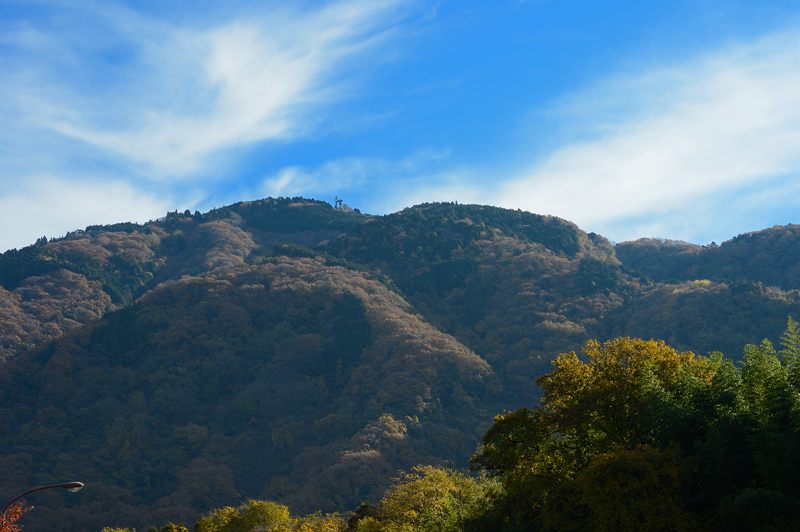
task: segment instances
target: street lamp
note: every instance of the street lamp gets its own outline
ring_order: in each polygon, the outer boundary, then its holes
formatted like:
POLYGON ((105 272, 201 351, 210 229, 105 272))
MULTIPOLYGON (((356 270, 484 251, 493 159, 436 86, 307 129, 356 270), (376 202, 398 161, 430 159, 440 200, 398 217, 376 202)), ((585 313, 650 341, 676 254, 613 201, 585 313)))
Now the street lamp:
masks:
POLYGON ((75 492, 79 491, 84 487, 84 483, 72 481, 72 482, 61 483, 42 486, 31 489, 15 497, 8 502, 0 515, 4 519, 7 511, 14 503, 28 495, 45 490, 58 488, 65 489, 70 492, 75 492))

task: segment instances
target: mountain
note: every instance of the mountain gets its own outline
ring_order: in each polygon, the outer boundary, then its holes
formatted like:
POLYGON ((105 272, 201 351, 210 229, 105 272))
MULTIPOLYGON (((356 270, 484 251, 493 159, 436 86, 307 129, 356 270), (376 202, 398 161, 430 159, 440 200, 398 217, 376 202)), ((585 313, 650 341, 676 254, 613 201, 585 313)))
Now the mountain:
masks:
MULTIPOLYGON (((397 468, 446 456, 464 462, 471 452, 486 413, 478 398, 488 396, 498 384, 489 365, 449 335, 443 334, 412 313, 408 302, 368 276, 314 259, 281 257, 207 276, 189 276, 160 284, 137 302, 21 360, 2 381, 4 411, 8 425, 22 430, 3 440, 8 470, 13 470, 16 482, 34 478, 40 469, 86 479, 94 488, 81 499, 106 509, 91 514, 105 522, 144 523, 149 516, 189 519, 197 509, 218 506, 244 495, 286 499, 310 511, 309 503, 328 508, 348 507, 380 494, 384 486, 373 481, 378 473, 389 480, 397 468), (141 505, 153 508, 152 513, 136 512, 141 505), (36 457, 29 465, 20 455, 36 457), (122 500, 137 509, 119 507, 122 500)), ((81 520, 81 508, 67 528, 82 529, 94 523, 81 520)))
POLYGON ((548 370, 553 355, 578 348, 586 339, 626 335, 663 338, 679 349, 736 351, 766 335, 775 339, 800 300, 795 225, 744 235, 716 247, 647 239, 613 246, 608 240, 558 218, 478 205, 424 204, 385 216, 371 216, 303 198, 282 198, 240 203, 203 213, 174 212, 152 223, 95 226, 0 255, 0 385, 0 411, 5 421, 0 436, 0 490, 11 494, 33 484, 76 478, 88 483, 79 496, 51 495, 25 519, 29 526, 52 530, 92 529, 111 524, 144 526, 169 520, 193 521, 201 511, 253 497, 281 500, 297 511, 352 509, 364 500, 375 500, 398 472, 420 462, 464 466, 496 412, 537 402, 533 379, 548 370))
POLYGON ((616 246, 617 255, 633 273, 658 281, 672 281, 705 278, 727 282, 760 282, 766 285, 789 289, 800 287, 800 225, 789 224, 743 234, 719 245, 701 246, 678 241, 646 239, 623 243, 616 246))

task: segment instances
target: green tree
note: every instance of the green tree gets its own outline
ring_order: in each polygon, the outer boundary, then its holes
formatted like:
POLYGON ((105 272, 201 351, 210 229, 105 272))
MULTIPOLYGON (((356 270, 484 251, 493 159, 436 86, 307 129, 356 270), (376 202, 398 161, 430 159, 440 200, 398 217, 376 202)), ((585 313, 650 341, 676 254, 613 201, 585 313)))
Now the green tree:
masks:
POLYGON ((215 510, 201 517, 195 527, 196 532, 219 532, 223 531, 233 518, 239 515, 238 509, 228 506, 226 506, 215 510))
POLYGON ((595 456, 586 468, 579 472, 574 480, 561 486, 556 496, 550 498, 543 512, 542 521, 548 530, 569 531, 593 530, 599 532, 633 531, 648 532, 658 532, 696 530, 698 525, 684 507, 679 470, 681 461, 674 450, 667 451, 645 446, 639 446, 632 449, 619 449, 595 456))
POLYGON ((387 531, 452 531, 463 530, 467 523, 481 514, 487 505, 488 496, 493 487, 493 483, 485 479, 476 479, 454 471, 430 466, 417 466, 409 473, 403 475, 389 488, 382 499, 377 517, 368 516, 358 521, 355 529, 361 532, 376 530, 387 531))
POLYGON ((348 529, 347 521, 337 514, 314 514, 298 518, 293 520, 292 530, 299 532, 343 532, 348 529))
POLYGON ((181 524, 170 523, 165 524, 161 529, 160 532, 189 532, 188 528, 181 524))
POLYGON ((651 507, 646 497, 627 506, 595 499, 591 486, 606 478, 608 495, 620 502, 633 495, 623 488, 641 483, 638 489, 671 508, 680 508, 682 503, 677 497, 679 449, 690 450, 695 439, 715 411, 708 403, 714 396, 713 385, 716 374, 723 366, 720 357, 708 358, 679 352, 662 342, 622 337, 603 343, 589 340, 583 348, 583 359, 575 353, 561 354, 553 362, 553 371, 537 380, 543 390, 541 406, 535 410, 523 409, 496 417, 471 464, 500 478, 505 492, 497 502, 511 516, 507 521, 509 528, 527 529, 533 523, 556 529, 585 529, 586 523, 602 517, 603 522, 628 521, 649 513, 651 507), (663 455, 661 450, 675 445, 676 450, 663 455), (661 493, 656 489, 661 481, 665 484, 661 493))
POLYGON ((790 316, 787 319, 786 329, 781 337, 781 347, 780 354, 789 374, 789 380, 796 390, 800 391, 800 368, 798 368, 798 362, 800 362, 800 324, 790 316))
POLYGON ((249 532, 256 529, 262 529, 269 532, 279 532, 291 530, 291 521, 288 507, 273 502, 255 500, 251 499, 236 508, 224 507, 203 516, 197 523, 195 528, 196 532, 249 532))

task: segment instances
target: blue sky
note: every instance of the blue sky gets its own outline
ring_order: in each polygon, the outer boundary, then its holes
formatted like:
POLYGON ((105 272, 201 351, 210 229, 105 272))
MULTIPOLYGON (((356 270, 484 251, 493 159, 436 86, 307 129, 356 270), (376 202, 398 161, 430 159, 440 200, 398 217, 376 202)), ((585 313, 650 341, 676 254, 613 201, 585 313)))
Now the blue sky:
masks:
POLYGON ((359 0, 332 2, 121 2, 0 0, 0 249, 25 246, 41 235, 57 236, 89 224, 130 220, 143 222, 175 209, 205 209, 245 199, 302 195, 332 202, 336 195, 365 212, 383 215, 426 200, 483 203, 560 216, 617 241, 653 236, 707 243, 776 224, 800 221, 800 6, 790 1, 678 0, 667 2, 536 0, 451 1, 359 0))

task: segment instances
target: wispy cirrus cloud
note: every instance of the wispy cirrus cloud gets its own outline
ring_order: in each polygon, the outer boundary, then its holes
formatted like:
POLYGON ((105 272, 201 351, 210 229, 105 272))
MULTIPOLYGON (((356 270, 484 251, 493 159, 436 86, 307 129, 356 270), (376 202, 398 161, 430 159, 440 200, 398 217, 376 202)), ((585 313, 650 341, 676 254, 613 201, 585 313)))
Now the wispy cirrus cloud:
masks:
POLYGON ((92 21, 91 29, 102 27, 106 36, 94 42, 93 32, 77 37, 65 27, 62 32, 17 25, 5 39, 7 47, 15 47, 17 58, 35 57, 36 61, 12 63, 11 83, 2 91, 11 113, 21 105, 29 110, 24 120, 29 127, 54 132, 83 143, 99 157, 120 157, 138 165, 143 176, 172 179, 190 177, 213 156, 260 141, 290 139, 313 129, 320 106, 343 96, 356 72, 348 69, 348 59, 361 58, 383 40, 407 14, 407 2, 396 0, 338 2, 315 9, 250 10, 223 14, 221 20, 182 25, 149 18, 121 7, 76 8, 92 21), (91 83, 102 76, 101 84, 91 83))
MULTIPOLYGON (((781 187, 800 174, 800 32, 773 35, 753 43, 737 45, 700 58, 643 71, 639 75, 613 78, 561 102, 553 112, 555 118, 570 124, 570 130, 584 134, 584 139, 565 143, 506 182, 493 197, 497 204, 557 214, 620 239, 646 235, 645 231, 657 228, 667 235, 701 239, 721 230, 729 237, 735 227, 716 227, 715 218, 736 223, 726 212, 730 207, 732 191, 751 195, 754 189, 781 187)), ((751 209, 770 208, 770 202, 747 206, 751 209)))
MULTIPOLYGON (((525 62, 538 62, 530 72, 553 71, 557 88, 570 85, 547 54, 529 54, 524 40, 499 39, 477 51, 458 33, 475 28, 462 15, 473 9, 426 3, 415 0, 342 0, 324 3, 236 2, 127 3, 66 0, 6 1, 0 7, 0 191, 0 201, 28 202, 43 182, 58 191, 91 183, 140 207, 135 221, 149 218, 152 206, 167 201, 175 208, 202 208, 251 195, 341 195, 368 212, 386 212, 424 201, 449 200, 485 203, 558 215, 617 240, 647 235, 704 240, 718 239, 765 224, 792 221, 774 216, 798 207, 796 180, 800 165, 800 31, 786 31, 664 64, 625 65, 626 74, 610 74, 547 105, 560 89, 522 93, 514 80, 532 85, 531 75, 517 75, 525 62), (536 114, 522 128, 535 145, 524 145, 506 116, 524 116, 523 108, 502 113, 526 99, 536 114), (405 68, 374 70, 398 57, 414 57, 405 68), (484 118, 489 125, 484 143, 478 138, 484 118)), ((508 18, 522 16, 527 9, 500 16, 483 29, 520 31, 508 18)), ((85 210, 104 216, 101 201, 82 204, 85 210)), ((40 232, 59 234, 80 224, 67 223, 40 232)), ((17 226, 37 226, 35 219, 17 219, 17 226)), ((571 30, 574 20, 568 15, 559 30, 571 30)), ((52 196, 49 208, 58 210, 58 197, 52 196)))
MULTIPOLYGON (((800 173, 800 32, 791 31, 721 49, 706 55, 604 79, 581 91, 571 93, 535 115, 540 136, 547 126, 560 140, 547 142, 553 147, 533 158, 518 155, 513 165, 498 161, 453 174, 446 184, 432 184, 425 192, 428 196, 487 203, 560 216, 617 240, 648 236, 664 236, 702 241, 726 239, 738 232, 756 229, 753 223, 774 223, 767 213, 800 206, 797 184, 800 173), (482 175, 502 175, 490 185, 475 178, 482 175)), ((397 208, 418 200, 419 191, 406 191, 396 197, 397 208)))
MULTIPOLYGON (((0 22, 0 124, 0 207, 3 211, 0 227, 0 248, 22 245, 41 235, 59 235, 84 224, 127 219, 143 222, 177 206, 192 208, 211 192, 212 182, 227 181, 235 188, 249 187, 235 171, 243 154, 257 146, 286 144, 316 133, 329 118, 328 111, 360 90, 365 63, 379 63, 378 54, 415 14, 414 0, 343 0, 316 5, 245 2, 230 6, 214 2, 193 4, 192 9, 177 3, 158 7, 156 13, 114 2, 51 1, 8 3, 19 8, 0 22)), ((345 127, 346 119, 338 115, 330 129, 345 127)))
POLYGON ((383 158, 349 157, 332 160, 315 167, 293 166, 284 167, 274 174, 264 179, 261 192, 269 196, 288 196, 341 193, 366 188, 378 193, 371 196, 371 208, 382 211, 379 191, 391 190, 400 182, 406 188, 413 188, 418 190, 431 182, 440 182, 442 173, 448 164, 448 152, 444 150, 423 150, 404 158, 391 160, 383 158))

